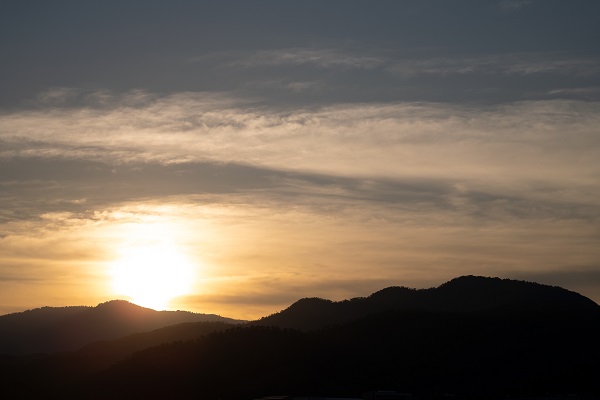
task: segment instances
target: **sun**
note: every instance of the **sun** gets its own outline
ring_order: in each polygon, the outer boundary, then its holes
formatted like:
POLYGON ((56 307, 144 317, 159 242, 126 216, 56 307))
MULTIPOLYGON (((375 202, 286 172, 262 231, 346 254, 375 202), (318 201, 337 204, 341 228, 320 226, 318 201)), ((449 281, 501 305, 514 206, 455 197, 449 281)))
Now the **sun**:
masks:
POLYGON ((119 251, 119 256, 112 264, 111 270, 113 291, 116 295, 124 296, 134 303, 142 306, 160 310, 168 308, 169 301, 175 297, 190 293, 195 277, 195 266, 180 248, 170 241, 163 239, 151 240, 144 238, 123 246, 119 251))

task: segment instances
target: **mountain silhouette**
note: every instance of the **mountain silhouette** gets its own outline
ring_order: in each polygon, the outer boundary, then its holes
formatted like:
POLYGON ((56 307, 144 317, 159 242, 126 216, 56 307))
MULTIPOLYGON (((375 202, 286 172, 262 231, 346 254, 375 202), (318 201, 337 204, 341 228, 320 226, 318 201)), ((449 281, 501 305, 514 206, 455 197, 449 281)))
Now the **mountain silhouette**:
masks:
POLYGON ((304 330, 312 330, 350 321, 372 314, 387 311, 471 312, 486 310, 493 310, 519 313, 569 310, 579 312, 600 312, 600 307, 595 302, 579 294, 559 287, 543 285, 530 282, 475 276, 462 276, 445 283, 436 288, 424 289, 412 289, 404 287, 388 287, 363 298, 356 298, 336 302, 319 298, 303 298, 282 311, 256 321, 257 325, 274 326, 304 330))
POLYGON ((468 276, 458 278, 432 289, 419 290, 397 287, 384 289, 368 297, 336 302, 314 298, 302 299, 281 312, 246 325, 211 334, 199 340, 167 344, 143 350, 93 378, 90 384, 99 397, 129 397, 142 394, 159 397, 197 397, 205 399, 257 398, 277 393, 285 393, 300 396, 318 396, 361 397, 362 393, 382 389, 413 393, 416 399, 446 398, 448 393, 467 398, 547 397, 551 394, 571 394, 571 398, 598 398, 600 394, 600 307, 592 301, 576 293, 560 288, 519 281, 468 276), (162 383, 149 386, 149 381, 162 383))
POLYGON ((157 311, 139 306, 123 300, 114 300, 99 304, 95 307, 46 307, 0 316, 0 354, 46 353, 75 350, 93 341, 113 339, 138 332, 142 332, 180 323, 206 321, 235 323, 239 321, 210 314, 198 314, 185 311, 157 311))
POLYGON ((316 298, 302 299, 280 312, 250 323, 227 326, 218 322, 186 323, 108 341, 92 343, 74 352, 48 355, 0 357, 0 382, 6 394, 17 393, 20 397, 69 398, 193 398, 230 400, 259 398, 279 394, 301 397, 359 397, 387 389, 388 397, 399 392, 411 393, 414 399, 464 398, 468 399, 553 398, 558 397, 600 399, 600 306, 585 297, 565 289, 527 282, 468 276, 454 279, 436 288, 419 290, 399 287, 386 288, 367 297, 335 302, 316 298))

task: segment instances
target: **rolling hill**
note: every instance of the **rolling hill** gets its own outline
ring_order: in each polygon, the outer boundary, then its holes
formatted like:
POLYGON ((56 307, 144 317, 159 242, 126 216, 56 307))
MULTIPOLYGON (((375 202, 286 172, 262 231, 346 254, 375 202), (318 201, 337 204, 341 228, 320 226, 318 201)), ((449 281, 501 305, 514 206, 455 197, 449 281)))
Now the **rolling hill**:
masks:
POLYGON ((122 300, 115 300, 103 303, 95 307, 46 307, 0 316, 0 354, 50 353, 54 352, 75 350, 94 341, 113 339, 128 335, 186 322, 200 322, 205 321, 234 323, 239 321, 210 314, 198 314, 185 311, 157 311, 139 306, 122 300))
POLYGON ((596 313, 600 312, 600 306, 591 300, 577 293, 558 287, 522 281, 474 276, 462 276, 447 282, 436 288, 422 289, 412 289, 404 287, 388 287, 363 298, 357 298, 336 302, 319 298, 302 298, 287 308, 275 314, 262 318, 254 323, 258 325, 305 330, 312 330, 350 321, 376 313, 391 311, 453 312, 460 313, 486 311, 521 313, 526 312, 536 313, 551 312, 555 313, 559 312, 596 313))
POLYGON ((436 288, 420 290, 397 287, 386 288, 367 297, 337 302, 320 299, 302 299, 280 312, 253 322, 231 326, 219 322, 185 323, 108 341, 92 343, 74 352, 30 357, 5 356, 0 362, 0 380, 6 393, 16 393, 22 397, 71 398, 157 398, 250 399, 279 394, 301 397, 362 397, 363 393, 381 390, 411 393, 414 399, 468 398, 473 399, 537 398, 568 395, 570 399, 600 399, 600 306, 585 297, 565 289, 527 282, 468 276, 454 279, 436 288))

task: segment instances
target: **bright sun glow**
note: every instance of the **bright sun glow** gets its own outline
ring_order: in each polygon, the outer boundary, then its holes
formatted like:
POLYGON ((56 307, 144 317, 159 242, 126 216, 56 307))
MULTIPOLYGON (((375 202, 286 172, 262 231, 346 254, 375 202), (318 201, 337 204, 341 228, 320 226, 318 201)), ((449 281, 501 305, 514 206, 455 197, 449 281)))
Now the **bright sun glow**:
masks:
POLYGON ((191 291, 195 275, 195 266, 186 256, 184 252, 174 244, 169 232, 155 226, 145 226, 144 229, 134 229, 129 232, 130 236, 120 250, 118 259, 112 263, 112 279, 113 289, 116 294, 126 296, 135 304, 159 310, 166 309, 170 300, 175 297, 187 294, 191 291))

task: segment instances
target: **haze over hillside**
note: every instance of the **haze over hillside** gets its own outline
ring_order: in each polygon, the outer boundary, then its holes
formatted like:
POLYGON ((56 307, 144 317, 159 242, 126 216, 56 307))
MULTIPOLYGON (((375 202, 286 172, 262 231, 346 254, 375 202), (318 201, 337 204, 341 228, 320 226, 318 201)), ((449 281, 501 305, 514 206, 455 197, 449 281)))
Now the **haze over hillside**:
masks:
POLYGON ((239 321, 210 314, 200 314, 183 311, 156 311, 152 309, 141 307, 123 300, 114 300, 99 304, 95 307, 76 306, 72 307, 46 307, 0 316, 0 354, 20 354, 42 352, 48 353, 53 352, 75 350, 91 342, 99 340, 113 339, 138 332, 147 331, 171 325, 187 322, 199 322, 203 321, 235 323, 239 321))

